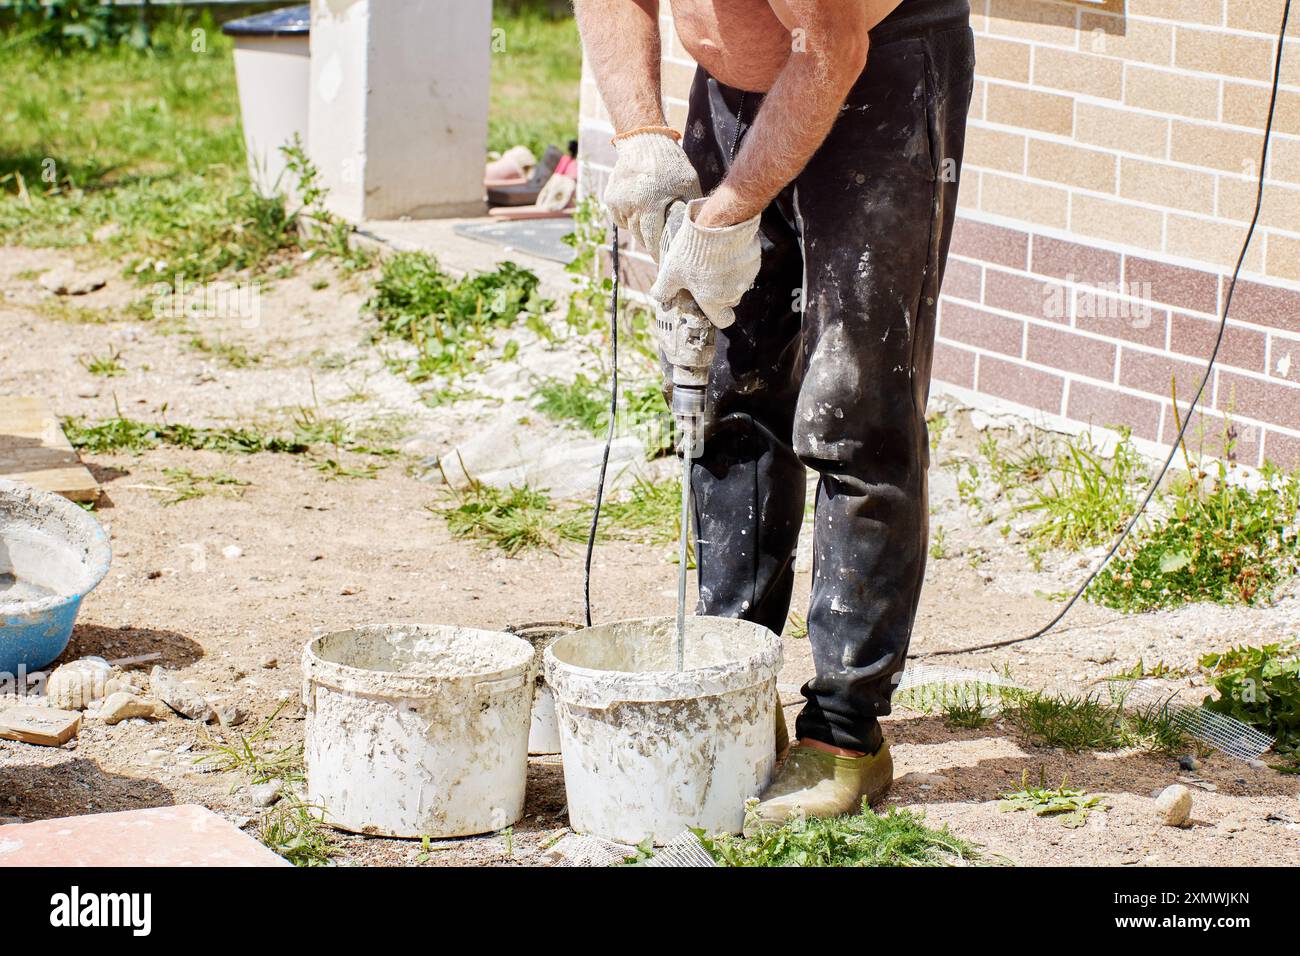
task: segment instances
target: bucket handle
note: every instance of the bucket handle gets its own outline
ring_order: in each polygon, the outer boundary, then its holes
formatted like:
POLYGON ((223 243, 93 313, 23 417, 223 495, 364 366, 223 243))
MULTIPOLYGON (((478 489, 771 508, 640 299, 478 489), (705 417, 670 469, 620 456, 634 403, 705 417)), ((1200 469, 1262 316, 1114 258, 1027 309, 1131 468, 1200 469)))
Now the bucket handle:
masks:
POLYGON ((476 682, 474 688, 477 693, 487 696, 491 696, 515 690, 522 686, 525 681, 525 674, 517 674, 510 677, 493 680, 485 680, 476 682))

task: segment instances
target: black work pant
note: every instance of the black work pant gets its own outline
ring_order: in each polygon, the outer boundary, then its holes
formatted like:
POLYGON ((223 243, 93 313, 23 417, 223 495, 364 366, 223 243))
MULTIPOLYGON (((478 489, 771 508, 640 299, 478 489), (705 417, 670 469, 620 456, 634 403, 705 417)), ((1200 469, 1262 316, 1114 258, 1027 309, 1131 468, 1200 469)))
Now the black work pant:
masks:
MULTIPOLYGON (((794 576, 794 556, 805 507, 805 467, 819 472, 814 517, 813 579, 808 628, 817 675, 802 688, 807 702, 796 724, 799 737, 872 753, 880 746, 879 716, 890 713, 890 697, 904 664, 924 572, 928 534, 926 409, 937 303, 953 220, 974 62, 972 31, 966 25, 871 44, 867 64, 828 137, 808 165, 761 215, 762 267, 754 285, 738 305, 736 324, 720 332, 703 453, 694 467, 692 485, 699 539, 700 613, 745 618, 781 632, 787 618, 794 576)), ((684 145, 707 195, 724 177, 763 96, 725 87, 700 69, 692 89, 684 145)))

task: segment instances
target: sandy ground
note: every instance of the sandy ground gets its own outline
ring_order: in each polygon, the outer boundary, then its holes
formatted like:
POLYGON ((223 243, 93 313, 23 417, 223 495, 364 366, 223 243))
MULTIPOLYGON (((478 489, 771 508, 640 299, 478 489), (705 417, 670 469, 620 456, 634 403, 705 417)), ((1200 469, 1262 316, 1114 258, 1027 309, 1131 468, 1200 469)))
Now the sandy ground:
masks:
MULTIPOLYGON (((138 455, 86 455, 105 492, 97 514, 111 533, 115 559, 107 579, 85 602, 66 660, 93 653, 110 659, 150 654, 219 701, 237 701, 250 715, 246 733, 289 700, 267 738, 276 747, 301 742, 299 654, 311 634, 365 622, 426 621, 495 628, 539 620, 580 619, 582 555, 577 547, 513 558, 449 536, 442 518, 426 509, 440 490, 422 477, 420 461, 471 435, 501 411, 486 401, 428 408, 367 341, 360 310, 370 275, 342 276, 330 264, 309 262, 265 290, 255 328, 233 320, 204 321, 202 333, 265 356, 249 369, 232 369, 191 346, 173 323, 139 320, 124 310, 141 289, 116 276, 98 293, 56 301, 35 279, 67 253, 0 248, 0 380, 4 393, 44 395, 60 415, 111 416, 203 424, 284 426, 301 408, 391 430, 407 453, 370 479, 330 479, 316 467, 319 457, 267 454, 239 456, 161 449, 138 455), (248 486, 165 507, 163 468, 231 472, 248 486), (126 373, 108 380, 89 375, 81 360, 119 349, 126 373), (100 312, 68 314, 59 302, 100 312)), ((1214 753, 1193 776, 1193 825, 1178 830, 1154 823, 1152 793, 1189 775, 1171 759, 1129 753, 1073 755, 1030 747, 997 723, 977 731, 949 730, 940 719, 899 708, 887 722, 899 778, 888 803, 914 808, 1015 864, 1300 864, 1300 780, 1214 753), (1106 795, 1111 808, 1077 830, 1023 813, 1001 813, 997 801, 1025 772, 1106 795)), ((243 778, 195 764, 216 737, 211 729, 176 717, 108 726, 90 719, 74 743, 54 750, 0 740, 0 817, 30 819, 180 802, 204 803, 253 832, 258 814, 243 778)), ((919 655, 1034 631, 1058 606, 1048 599, 1082 577, 1089 555, 1049 554, 1040 572, 1031 571, 1022 539, 960 505, 951 463, 971 454, 988 420, 953 409, 932 472, 934 524, 945 527, 946 557, 931 561, 912 650, 919 655)), ((1269 609, 1202 607, 1132 618, 1082 604, 1053 636, 1002 650, 929 659, 925 662, 984 669, 1008 665, 1017 679, 1036 686, 1093 680, 1145 661, 1188 667, 1206 650, 1291 637, 1300 632, 1300 605, 1293 591, 1269 609)), ((526 813, 511 833, 438 843, 428 853, 416 842, 343 836, 340 862, 358 864, 534 864, 566 824, 562 769, 557 758, 532 760, 526 813)), ((597 551, 592 592, 598 619, 672 613, 676 573, 665 546, 610 543, 597 551)), ((786 665, 780 679, 790 721, 797 712, 795 688, 812 674, 806 639, 786 638, 786 665)), ((802 611, 809 579, 805 569, 796 588, 796 609, 802 611)), ((491 259, 490 247, 476 247, 469 258, 491 259)), ((554 267, 542 267, 547 283, 559 282, 554 267)))

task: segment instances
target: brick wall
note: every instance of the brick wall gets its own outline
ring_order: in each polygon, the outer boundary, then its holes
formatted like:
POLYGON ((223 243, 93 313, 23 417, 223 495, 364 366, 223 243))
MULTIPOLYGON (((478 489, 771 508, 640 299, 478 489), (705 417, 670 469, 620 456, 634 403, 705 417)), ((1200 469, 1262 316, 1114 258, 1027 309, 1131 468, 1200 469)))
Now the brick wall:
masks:
MULTIPOLYGON (((982 405, 1023 411, 1064 427, 1125 424, 1153 448, 1171 440, 1176 428, 1170 381, 1183 403, 1194 393, 1216 332, 1227 284, 1253 205, 1257 165, 1282 0, 1108 0, 1104 5, 1056 0, 971 0, 978 63, 958 221, 941 303, 934 373, 937 387, 982 405)), ((1236 461, 1300 466, 1300 17, 1292 17, 1262 215, 1232 307, 1228 333, 1195 428, 1213 454, 1226 428, 1236 461)), ((608 121, 590 76, 583 75, 581 137, 585 189, 599 190, 612 159, 608 121)), ((670 121, 682 128, 692 64, 663 17, 665 104, 670 121)), ((642 288, 651 273, 648 261, 630 257, 631 283, 642 288)))

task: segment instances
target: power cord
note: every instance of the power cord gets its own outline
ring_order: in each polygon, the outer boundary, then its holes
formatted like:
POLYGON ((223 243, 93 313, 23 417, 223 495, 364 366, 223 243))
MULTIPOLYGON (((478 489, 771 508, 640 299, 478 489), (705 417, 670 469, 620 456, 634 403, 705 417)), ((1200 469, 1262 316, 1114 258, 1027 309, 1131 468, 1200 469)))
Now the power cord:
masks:
POLYGON ((618 232, 617 226, 613 226, 613 236, 611 244, 613 283, 610 313, 611 359, 611 385, 608 429, 603 451, 586 551, 584 571, 584 608, 586 627, 592 627, 590 590, 591 568, 606 477, 612 442, 615 432, 618 403, 618 315, 620 274, 618 232))
POLYGON ((1167 473, 1183 441, 1193 413, 1210 381, 1226 331, 1229 311, 1236 285, 1260 217, 1265 187, 1267 165, 1278 97, 1283 53, 1292 0, 1286 0, 1281 23, 1270 98, 1258 170, 1257 189, 1253 215, 1226 292, 1217 336, 1207 364, 1206 371, 1181 423, 1176 437, 1158 474, 1147 490, 1141 503, 1102 560, 1086 577, 1064 606, 1045 626, 1028 635, 958 648, 932 650, 908 655, 909 659, 956 655, 1005 647, 1040 638, 1053 629, 1065 617, 1120 548, 1144 512, 1167 473))

